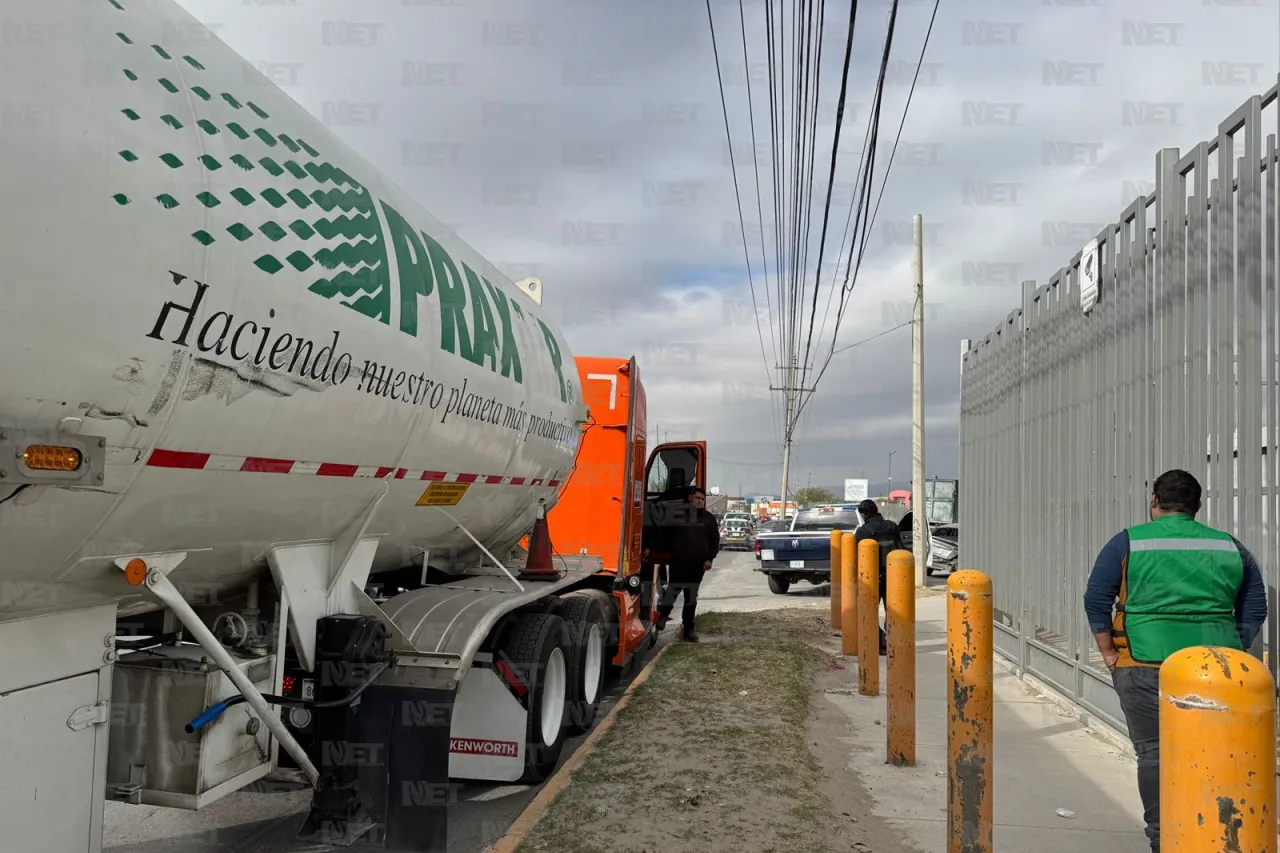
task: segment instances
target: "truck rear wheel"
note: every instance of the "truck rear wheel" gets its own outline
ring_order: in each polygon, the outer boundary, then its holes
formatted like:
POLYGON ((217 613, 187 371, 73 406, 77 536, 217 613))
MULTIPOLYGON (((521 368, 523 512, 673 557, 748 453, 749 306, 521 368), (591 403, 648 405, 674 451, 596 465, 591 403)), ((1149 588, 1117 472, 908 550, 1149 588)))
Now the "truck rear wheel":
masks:
POLYGON ((776 594, 786 594, 790 586, 790 580, 783 576, 775 574, 768 574, 768 584, 771 591, 776 594))
POLYGON ((564 620, 558 616, 546 613, 530 613, 520 618, 512 628, 503 645, 503 651, 513 664, 529 690, 524 774, 520 781, 527 783, 538 783, 550 776, 559 761, 566 734, 566 699, 568 694, 567 653, 569 639, 564 620))
POLYGON ((608 626, 611 621, 606 618, 605 606, 597 596, 585 593, 565 596, 559 611, 567 626, 570 638, 567 663, 568 683, 567 722, 569 734, 574 735, 587 731, 595 721, 603 691, 605 671, 608 660, 608 626))

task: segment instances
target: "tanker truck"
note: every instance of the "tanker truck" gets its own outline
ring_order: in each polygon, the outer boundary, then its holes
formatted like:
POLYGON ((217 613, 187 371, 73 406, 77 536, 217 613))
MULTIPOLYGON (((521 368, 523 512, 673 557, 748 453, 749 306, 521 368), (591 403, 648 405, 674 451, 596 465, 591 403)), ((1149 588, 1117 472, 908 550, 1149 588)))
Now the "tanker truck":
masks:
POLYGON ((0 54, 0 193, 6 201, 0 244, 0 620, 0 821, 12 850, 99 853, 105 800, 193 809, 289 772, 315 790, 299 836, 331 844, 392 850, 444 851, 453 780, 539 781, 556 766, 566 734, 592 724, 604 668, 625 667, 653 641, 660 548, 642 564, 642 544, 677 512, 681 487, 705 482, 705 444, 664 445, 646 457, 645 396, 634 358, 575 358, 542 304, 539 284, 512 282, 190 16, 169 0, 0 0, 6 43, 0 54))

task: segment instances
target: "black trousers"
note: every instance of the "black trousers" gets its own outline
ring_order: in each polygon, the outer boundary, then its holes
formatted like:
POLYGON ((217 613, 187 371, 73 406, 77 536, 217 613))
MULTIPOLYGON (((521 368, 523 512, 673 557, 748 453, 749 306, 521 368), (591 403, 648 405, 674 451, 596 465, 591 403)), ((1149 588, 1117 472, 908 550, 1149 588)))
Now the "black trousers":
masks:
POLYGON ((690 565, 670 565, 669 570, 669 580, 658 607, 659 616, 664 620, 670 617, 677 597, 683 594, 682 624, 686 633, 693 632, 699 588, 705 574, 702 563, 690 565))
POLYGON ((1116 668, 1112 673, 1112 679, 1124 713, 1128 730, 1136 755, 1139 793, 1143 804, 1147 835, 1152 853, 1160 853, 1160 832, 1159 715, 1159 671, 1156 667, 1130 666, 1116 668))

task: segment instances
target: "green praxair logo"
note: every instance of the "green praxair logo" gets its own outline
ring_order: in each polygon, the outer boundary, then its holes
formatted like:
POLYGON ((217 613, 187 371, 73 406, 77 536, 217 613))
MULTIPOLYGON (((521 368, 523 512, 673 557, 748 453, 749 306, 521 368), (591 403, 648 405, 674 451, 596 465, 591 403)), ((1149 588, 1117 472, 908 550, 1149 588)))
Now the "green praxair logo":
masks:
MULTIPOLYGON (((161 45, 138 45, 122 30, 114 37, 139 52, 137 60, 121 72, 135 84, 160 86, 174 98, 175 111, 192 104, 207 115, 194 122, 200 133, 241 149, 223 162, 206 153, 188 162, 174 153, 159 154, 159 160, 172 170, 199 169, 208 174, 230 168, 243 173, 244 184, 221 196, 205 190, 185 200, 163 192, 153 200, 169 211, 194 202, 225 223, 196 230, 190 236, 206 247, 222 239, 262 242, 264 250, 252 263, 262 275, 273 276, 288 266, 300 273, 315 272, 309 291, 389 326, 395 298, 400 332, 417 337, 420 299, 435 293, 441 317, 441 349, 521 384, 523 373, 513 325, 515 319, 529 322, 520 305, 466 265, 457 262, 427 233, 413 228, 393 206, 373 196, 365 186, 331 163, 307 141, 271 129, 272 116, 256 104, 227 92, 215 93, 198 84, 205 67, 190 54, 175 58, 161 45), (393 247, 399 273, 393 287, 388 260, 388 241, 393 247), (183 66, 151 78, 151 70, 159 64, 183 66), (380 205, 391 235, 384 234, 374 205, 380 205), (211 120, 220 112, 227 120, 211 120)), ((539 319, 535 318, 558 378, 562 403, 570 399, 571 385, 565 380, 561 349, 554 333, 539 319)), ((120 112, 126 122, 160 121, 176 132, 191 132, 173 113, 147 117, 127 107, 120 112)), ((130 164, 140 159, 133 151, 121 150, 118 155, 130 164)), ((123 207, 135 201, 121 191, 112 197, 123 207)), ((119 0, 104 0, 119 11, 127 11, 119 0)))

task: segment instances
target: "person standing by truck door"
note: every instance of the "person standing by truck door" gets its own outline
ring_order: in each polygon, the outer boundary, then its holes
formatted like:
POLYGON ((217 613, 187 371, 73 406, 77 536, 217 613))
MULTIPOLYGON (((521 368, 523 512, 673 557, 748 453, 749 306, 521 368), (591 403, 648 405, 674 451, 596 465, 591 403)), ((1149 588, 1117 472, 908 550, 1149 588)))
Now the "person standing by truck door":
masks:
POLYGON ((696 486, 689 489, 685 511, 673 519, 669 530, 670 578, 658 608, 659 619, 657 627, 659 631, 664 630, 674 607, 676 597, 683 594, 682 622, 684 641, 699 642, 694 627, 699 587, 706 571, 710 569, 719 549, 719 529, 713 515, 705 509, 705 492, 696 486))
POLYGON ((1104 663, 1110 671, 1137 757, 1138 784, 1151 851, 1160 853, 1159 672, 1165 658, 1183 649, 1199 645, 1250 649, 1268 614, 1265 584, 1254 556, 1234 537, 1195 520, 1201 505, 1201 486, 1189 472, 1174 469, 1163 473, 1153 484, 1149 510, 1150 521, 1118 532, 1099 552, 1082 603, 1104 663))
MULTIPOLYGON (((855 533, 855 544, 868 539, 876 541, 878 546, 879 570, 879 604, 884 605, 885 599, 887 576, 887 557, 891 551, 903 549, 901 530, 897 523, 882 516, 876 503, 868 498, 859 503, 858 511, 864 522, 855 533)), ((879 627, 879 651, 882 656, 887 653, 887 639, 884 627, 879 627)))

